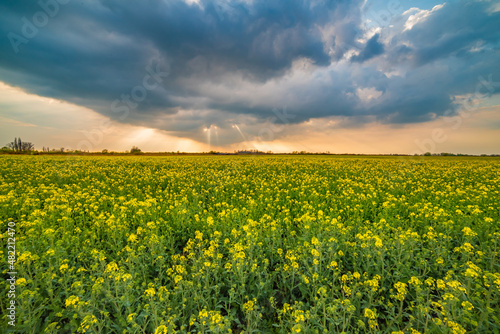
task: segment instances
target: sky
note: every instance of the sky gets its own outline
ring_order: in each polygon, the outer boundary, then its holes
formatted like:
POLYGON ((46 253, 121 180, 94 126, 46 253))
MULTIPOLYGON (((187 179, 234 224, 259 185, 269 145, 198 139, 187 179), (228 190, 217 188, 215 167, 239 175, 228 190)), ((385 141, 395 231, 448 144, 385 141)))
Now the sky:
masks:
POLYGON ((358 1, 280 0, 173 0, 128 1, 114 0, 23 0, 0 2, 0 147, 18 137, 33 142, 39 151, 44 147, 99 151, 103 149, 125 151, 136 145, 144 151, 173 151, 196 152, 256 149, 277 152, 307 151, 313 152, 384 154, 396 153, 413 154, 448 152, 474 154, 499 154, 500 147, 500 2, 484 0, 453 1, 369 0, 358 1))

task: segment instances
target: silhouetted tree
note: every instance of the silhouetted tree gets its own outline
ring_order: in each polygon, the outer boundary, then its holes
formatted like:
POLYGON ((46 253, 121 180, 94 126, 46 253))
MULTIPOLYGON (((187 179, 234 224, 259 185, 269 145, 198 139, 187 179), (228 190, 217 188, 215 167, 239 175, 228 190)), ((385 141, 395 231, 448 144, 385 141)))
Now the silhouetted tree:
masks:
POLYGON ((139 147, 133 146, 130 151, 131 154, 139 154, 141 153, 141 149, 137 148, 139 147))
POLYGON ((30 142, 22 142, 21 147, 21 151, 30 151, 34 150, 34 144, 30 142))
POLYGON ((19 149, 17 136, 14 140, 14 142, 12 144, 12 148, 14 151, 18 151, 19 149))
POLYGON ((24 142, 19 138, 16 137, 12 143, 7 144, 7 147, 17 152, 21 152, 30 151, 34 150, 34 144, 30 142, 24 142))

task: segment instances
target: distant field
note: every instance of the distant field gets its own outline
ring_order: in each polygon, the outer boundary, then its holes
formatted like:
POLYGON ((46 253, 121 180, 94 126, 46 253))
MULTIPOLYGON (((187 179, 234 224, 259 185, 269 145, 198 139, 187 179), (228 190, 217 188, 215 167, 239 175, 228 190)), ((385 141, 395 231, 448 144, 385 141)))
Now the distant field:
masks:
MULTIPOLYGON (((10 288, 7 246, 15 236, 16 262, 16 332, 23 333, 244 333, 463 333, 467 332, 496 333, 500 332, 500 158, 461 157, 216 156, 145 157, 0 156, 0 233, 4 292, 10 288), (7 229, 10 221, 15 223, 15 235, 7 229)), ((5 292, 1 297, 2 329, 7 329, 10 300, 5 292)))

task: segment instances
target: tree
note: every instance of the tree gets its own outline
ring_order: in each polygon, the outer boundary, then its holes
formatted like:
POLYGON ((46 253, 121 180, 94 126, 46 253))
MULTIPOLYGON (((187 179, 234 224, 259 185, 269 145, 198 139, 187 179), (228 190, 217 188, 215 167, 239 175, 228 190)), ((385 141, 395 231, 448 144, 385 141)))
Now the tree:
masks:
POLYGON ((16 151, 20 150, 18 148, 18 141, 17 137, 13 140, 15 141, 8 144, 8 145, 12 150, 16 151))
POLYGON ((139 147, 133 146, 130 151, 131 154, 138 154, 142 153, 141 149, 137 148, 139 147))
POLYGON ((34 150, 34 144, 30 142, 24 142, 20 139, 22 138, 15 138, 14 141, 8 144, 7 143, 7 147, 14 151, 19 152, 23 152, 30 151, 34 150))
POLYGON ((34 144, 30 142, 22 142, 21 145, 21 151, 33 151, 34 149, 34 144))
POLYGON ((34 144, 30 142, 24 142, 19 138, 16 137, 12 143, 7 144, 7 147, 14 151, 19 152, 25 152, 34 150, 34 144))

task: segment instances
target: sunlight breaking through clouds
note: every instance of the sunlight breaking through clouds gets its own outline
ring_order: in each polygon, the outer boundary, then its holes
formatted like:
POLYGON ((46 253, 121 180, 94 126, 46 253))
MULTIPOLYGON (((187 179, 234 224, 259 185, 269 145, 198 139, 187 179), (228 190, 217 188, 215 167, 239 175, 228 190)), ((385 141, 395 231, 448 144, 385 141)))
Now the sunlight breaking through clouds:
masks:
MULTIPOLYGON (((431 122, 436 119, 456 116, 461 107, 456 97, 474 95, 481 76, 499 82, 500 11, 489 1, 472 1, 442 2, 426 0, 417 4, 407 0, 388 3, 377 1, 304 1, 174 0, 154 2, 146 6, 137 3, 109 0, 87 3, 69 2, 58 7, 57 13, 26 42, 14 46, 9 38, 0 39, 0 81, 57 104, 63 101, 91 110, 118 125, 152 129, 181 140, 190 140, 200 145, 230 149, 246 142, 282 140, 294 128, 305 133, 313 120, 327 122, 333 118, 342 119, 341 125, 347 129, 363 128, 373 123, 395 128, 405 125, 431 122), (262 132, 274 115, 272 110, 286 107, 293 117, 287 120, 280 131, 262 132)), ((10 1, 0 4, 1 33, 20 36, 38 21, 31 20, 43 8, 10 1)), ((500 90, 497 85, 489 85, 486 99, 495 99, 500 90)))

